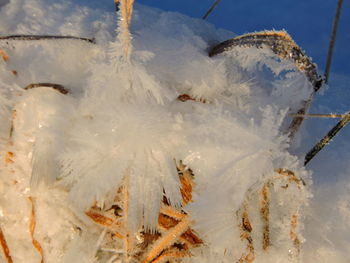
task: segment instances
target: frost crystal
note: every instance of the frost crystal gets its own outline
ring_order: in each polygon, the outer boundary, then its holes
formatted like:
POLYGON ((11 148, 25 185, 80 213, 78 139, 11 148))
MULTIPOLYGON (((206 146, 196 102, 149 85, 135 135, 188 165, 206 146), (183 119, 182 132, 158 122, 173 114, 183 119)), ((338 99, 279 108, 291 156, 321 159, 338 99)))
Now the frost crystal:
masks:
MULTIPOLYGON (((0 226, 1 262, 110 262, 194 262, 312 262, 315 249, 321 256, 340 262, 339 256, 347 253, 332 251, 326 246, 327 237, 318 238, 319 234, 303 216, 310 198, 311 175, 289 151, 290 139, 286 130, 291 121, 289 114, 301 108, 313 93, 316 68, 302 52, 296 57, 288 56, 290 49, 297 47, 291 38, 285 46, 286 33, 269 31, 236 38, 236 44, 210 58, 207 52, 215 44, 232 37, 233 33, 218 30, 205 22, 137 5, 132 11, 133 1, 119 1, 123 16, 117 24, 112 0, 95 1, 12 0, 0 9, 0 34, 14 34, 67 35, 88 38, 96 42, 64 38, 32 40, 21 38, 0 39, 0 226), (275 43, 264 35, 284 36, 275 43), (305 229, 306 243, 302 233, 305 221, 305 229)), ((337 213, 345 225, 349 217, 349 204, 343 200, 335 200, 337 213)), ((311 217, 325 218, 317 202, 311 217)), ((327 229, 329 235, 340 236, 327 229)))

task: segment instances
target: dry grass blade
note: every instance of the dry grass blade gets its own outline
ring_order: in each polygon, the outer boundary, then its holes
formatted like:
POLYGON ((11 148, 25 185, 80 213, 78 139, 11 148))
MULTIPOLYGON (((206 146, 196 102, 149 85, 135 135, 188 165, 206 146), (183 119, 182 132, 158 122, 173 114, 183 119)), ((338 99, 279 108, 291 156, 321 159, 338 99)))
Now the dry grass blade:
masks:
POLYGON ((340 114, 290 114, 290 116, 295 117, 299 117, 304 118, 308 117, 313 118, 342 118, 346 115, 340 114))
MULTIPOLYGON (((135 232, 128 230, 128 201, 129 197, 128 188, 128 180, 127 177, 119 188, 116 195, 114 204, 109 209, 102 209, 94 205, 86 214, 93 222, 107 229, 113 236, 122 241, 123 245, 124 262, 141 262, 145 263, 166 262, 179 262, 180 259, 191 255, 190 249, 201 245, 203 242, 191 228, 191 221, 189 215, 182 210, 177 210, 169 205, 165 195, 161 206, 157 227, 152 232, 148 232, 145 227, 135 232)), ((181 162, 177 166, 180 182, 180 189, 182 196, 182 205, 183 209, 192 199, 193 181, 193 172, 181 162)), ((120 250, 120 242, 115 242, 115 248, 120 250)))
POLYGON ((336 39, 338 26, 340 18, 343 1, 344 0, 338 0, 335 18, 334 18, 331 36, 329 46, 327 57, 325 75, 325 83, 328 83, 329 76, 333 53, 334 48, 336 39))
POLYGON ((261 201, 260 199, 261 205, 260 212, 262 221, 263 223, 263 237, 262 244, 263 250, 267 250, 270 246, 271 245, 270 240, 270 224, 269 220, 270 214, 270 194, 269 183, 266 183, 263 187, 261 191, 261 201))
POLYGON ((6 241, 5 236, 0 226, 0 242, 2 249, 4 255, 6 260, 7 260, 7 263, 13 263, 12 257, 11 257, 9 248, 6 241))
POLYGON ((300 214, 296 213, 292 215, 291 220, 290 238, 293 242, 294 247, 296 252, 296 256, 299 257, 300 251, 300 241, 297 234, 298 224, 299 219, 299 215, 300 214))
POLYGON ((336 134, 350 122, 350 112, 349 112, 327 133, 327 135, 320 140, 306 155, 305 158, 304 165, 307 165, 318 153, 320 151, 329 143, 336 134))
POLYGON ((95 44, 95 39, 86 38, 71 36, 66 36, 48 35, 10 35, 6 36, 0 36, 0 41, 3 40, 15 40, 24 41, 22 40, 29 41, 48 40, 63 40, 67 39, 74 40, 79 40, 94 44, 95 44))
MULTIPOLYGON (((245 200, 237 213, 241 235, 240 234, 241 240, 247 243, 245 250, 242 254, 237 263, 250 263, 255 261, 257 253, 256 252, 256 243, 261 242, 261 246, 264 252, 267 252, 269 248, 274 245, 271 238, 271 228, 279 225, 281 223, 275 222, 271 222, 271 202, 273 202, 271 193, 272 186, 280 181, 282 191, 286 191, 289 187, 289 185, 294 184, 297 186, 298 191, 301 191, 304 184, 302 179, 295 175, 295 173, 287 169, 280 168, 275 170, 276 174, 260 185, 254 185, 247 191, 245 200), (259 201, 259 208, 260 219, 256 219, 253 223, 259 225, 259 228, 253 226, 249 217, 249 209, 253 209, 259 201)), ((299 208, 293 209, 292 208, 288 214, 282 214, 290 220, 289 236, 285 237, 291 241, 292 248, 289 248, 293 257, 298 258, 300 253, 300 241, 298 234, 299 208)))
MULTIPOLYGON (((232 49, 235 47, 245 47, 268 48, 281 59, 292 60, 299 71, 304 73, 313 87, 313 92, 309 98, 303 102, 302 107, 297 112, 298 115, 306 114, 314 95, 321 87, 324 81, 322 77, 318 74, 316 65, 311 60, 293 40, 290 35, 283 31, 263 31, 261 32, 251 33, 236 37, 223 42, 211 48, 209 52, 210 57, 223 53, 232 49)), ((305 117, 300 117, 298 116, 293 119, 288 129, 290 138, 293 138, 296 133, 299 129, 305 117)))
POLYGON ((205 15, 201 18, 205 20, 213 11, 221 1, 222 0, 216 0, 213 4, 205 14, 205 15))
POLYGON ((142 260, 141 262, 144 263, 148 263, 152 262, 158 258, 164 250, 166 250, 171 244, 175 243, 174 241, 179 238, 182 234, 186 232, 190 225, 190 221, 187 217, 184 219, 172 228, 165 234, 155 242, 149 251, 147 251, 145 256, 142 260))
POLYGON ((294 61, 297 68, 302 72, 304 72, 312 84, 316 92, 321 87, 323 80, 319 74, 318 74, 316 65, 312 63, 310 58, 304 54, 301 49, 285 31, 263 31, 261 32, 251 33, 236 37, 223 42, 215 46, 210 50, 209 55, 211 57, 220 54, 233 48, 238 46, 245 47, 254 47, 261 48, 266 47, 272 50, 278 56, 283 59, 288 59, 294 61))
POLYGON ((243 211, 241 217, 241 223, 240 227, 241 231, 241 238, 242 240, 246 240, 247 244, 246 250, 242 255, 238 261, 238 263, 250 263, 254 261, 255 259, 255 250, 253 242, 253 237, 252 239, 251 233, 253 229, 252 225, 250 221, 248 211, 247 204, 243 204, 243 211))
POLYGON ((41 263, 45 263, 44 262, 43 250, 38 240, 35 239, 34 234, 35 236, 36 221, 36 217, 35 204, 34 199, 30 196, 28 198, 31 204, 32 210, 31 208, 31 212, 30 223, 29 228, 32 240, 32 243, 33 245, 39 253, 41 257, 41 263))

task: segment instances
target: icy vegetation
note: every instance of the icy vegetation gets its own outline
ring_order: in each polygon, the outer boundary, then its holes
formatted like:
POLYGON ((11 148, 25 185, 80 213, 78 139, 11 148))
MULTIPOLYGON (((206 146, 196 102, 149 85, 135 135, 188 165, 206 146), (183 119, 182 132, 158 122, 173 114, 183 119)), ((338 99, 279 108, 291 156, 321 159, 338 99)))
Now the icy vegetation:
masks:
MULTIPOLYGON (((73 36, 85 39, 0 39, 0 220, 1 262, 29 263, 156 262, 270 262, 348 262, 350 243, 350 185, 346 179, 348 167, 342 167, 339 184, 329 183, 312 185, 312 172, 303 167, 303 154, 313 144, 303 144, 313 131, 307 124, 295 138, 289 138, 288 127, 292 120, 290 113, 297 111, 312 94, 313 88, 307 76, 292 60, 282 59, 269 49, 250 47, 237 47, 214 57, 208 57, 208 50, 214 45, 233 37, 234 33, 218 29, 204 21, 135 4, 128 35, 127 21, 120 19, 126 0, 122 0, 121 11, 116 15, 113 0, 16 0, 0 1, 0 35, 48 35, 73 36)), ((319 166, 313 177, 326 177, 319 166)))

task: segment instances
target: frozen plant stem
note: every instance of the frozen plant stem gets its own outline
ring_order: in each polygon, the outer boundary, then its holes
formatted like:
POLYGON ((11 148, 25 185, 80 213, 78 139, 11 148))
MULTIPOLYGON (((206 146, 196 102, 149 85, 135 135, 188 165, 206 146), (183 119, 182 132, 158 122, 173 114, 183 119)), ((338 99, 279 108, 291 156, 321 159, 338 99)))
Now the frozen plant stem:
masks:
POLYGON ((10 35, 8 36, 0 36, 0 40, 26 40, 30 41, 43 40, 64 40, 62 39, 78 40, 85 41, 89 43, 95 44, 95 39, 86 38, 71 36, 66 36, 46 35, 10 35))
POLYGON ((328 83, 329 76, 333 53, 334 48, 335 44, 338 26, 340 18, 343 1, 344 0, 338 0, 338 1, 335 18, 334 18, 332 31, 330 40, 327 58, 326 64, 325 75, 325 83, 328 83))
POLYGON ((295 117, 299 117, 304 118, 308 117, 317 118, 342 118, 346 115, 340 114, 290 114, 290 116, 295 117))
POLYGON ((222 0, 216 0, 213 4, 205 14, 202 18, 203 20, 207 19, 207 18, 217 6, 221 1, 222 0))
POLYGON ((338 132, 349 123, 350 119, 350 112, 348 112, 333 128, 329 131, 327 135, 323 138, 306 154, 305 158, 304 165, 307 165, 322 148, 325 147, 338 132))
POLYGON ((134 0, 120 0, 121 5, 120 6, 121 12, 122 18, 121 16, 120 27, 120 31, 121 37, 120 35, 123 44, 124 54, 127 60, 128 59, 129 59, 131 51, 131 37, 129 29, 133 11, 133 6, 134 0))

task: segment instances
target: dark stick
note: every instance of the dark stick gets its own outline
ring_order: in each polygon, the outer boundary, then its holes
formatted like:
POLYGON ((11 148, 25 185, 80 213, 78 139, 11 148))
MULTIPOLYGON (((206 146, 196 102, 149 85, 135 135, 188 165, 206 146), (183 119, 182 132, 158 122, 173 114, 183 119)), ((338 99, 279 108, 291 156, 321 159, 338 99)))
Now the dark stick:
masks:
POLYGON ((95 39, 86 38, 71 36, 63 36, 45 35, 10 35, 6 36, 0 36, 0 40, 27 40, 31 41, 40 40, 55 40, 68 39, 85 41, 89 43, 95 44, 95 39))
POLYGON ((27 90, 40 87, 46 87, 51 88, 65 95, 69 93, 69 92, 66 88, 59 84, 49 83, 34 83, 25 87, 24 89, 27 90))
POLYGON ((334 17, 332 32, 330 41, 329 46, 326 64, 325 75, 325 83, 328 83, 329 76, 333 53, 334 48, 336 39, 337 31, 341 13, 341 11, 343 0, 338 0, 338 1, 335 18, 334 17))
POLYGON ((204 21, 216 7, 221 1, 222 0, 216 0, 213 4, 205 14, 202 18, 204 21))
POLYGON ((320 150, 325 147, 338 132, 350 122, 350 112, 348 112, 334 127, 330 130, 326 136, 322 139, 306 154, 305 158, 304 165, 307 165, 315 156, 320 150))

